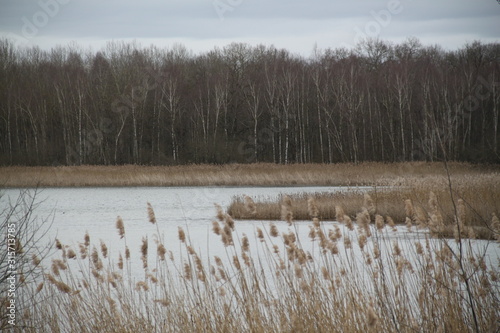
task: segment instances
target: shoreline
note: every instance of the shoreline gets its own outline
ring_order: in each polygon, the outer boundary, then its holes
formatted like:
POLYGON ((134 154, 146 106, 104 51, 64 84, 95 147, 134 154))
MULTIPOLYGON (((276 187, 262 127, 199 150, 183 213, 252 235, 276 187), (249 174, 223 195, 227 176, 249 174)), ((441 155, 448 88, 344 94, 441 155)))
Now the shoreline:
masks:
MULTIPOLYGON (((33 167, 21 166, 0 167, 0 188, 25 188, 108 187, 194 187, 198 186, 231 187, 251 186, 256 187, 320 187, 343 186, 348 187, 371 186, 394 186, 406 184, 409 179, 424 181, 446 177, 446 172, 442 162, 415 162, 393 163, 366 162, 358 164, 296 164, 282 165, 266 163, 246 164, 159 166, 142 166, 134 165, 112 166, 69 166, 47 167, 37 166, 33 167)), ((500 167, 493 165, 478 165, 466 163, 450 162, 450 172, 452 176, 463 176, 476 177, 488 175, 500 181, 500 167)))
POLYGON ((126 185, 124 186, 120 185, 112 186, 108 185, 76 186, 32 186, 26 187, 4 186, 0 186, 0 190, 4 189, 13 190, 17 189, 24 190, 31 190, 36 189, 40 190, 47 189, 64 189, 73 188, 77 189, 100 188, 104 189, 125 188, 196 188, 200 187, 209 188, 249 188, 247 187, 256 188, 312 188, 310 187, 319 188, 338 188, 343 187, 347 189, 356 189, 361 188, 365 189, 374 188, 381 188, 387 186, 371 185, 317 185, 313 184, 309 185, 270 185, 244 185, 246 184, 238 185, 205 185, 177 185, 173 186, 169 185, 126 185))

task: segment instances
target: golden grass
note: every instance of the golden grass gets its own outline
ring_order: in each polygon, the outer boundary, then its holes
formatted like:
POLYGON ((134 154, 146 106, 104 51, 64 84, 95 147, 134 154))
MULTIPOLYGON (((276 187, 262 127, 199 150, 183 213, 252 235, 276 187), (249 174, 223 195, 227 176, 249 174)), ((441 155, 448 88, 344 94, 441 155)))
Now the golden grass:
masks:
MULTIPOLYGON (((52 167, 0 167, 0 186, 7 187, 33 187, 100 186, 289 186, 322 185, 335 186, 344 185, 348 186, 365 185, 391 185, 397 183, 404 183, 407 178, 424 179, 431 177, 445 177, 445 171, 441 163, 436 163, 414 162, 416 163, 372 163, 350 164, 303 164, 281 165, 264 163, 248 164, 161 166, 137 166, 133 165, 117 166, 74 166, 52 167)), ((480 166, 463 163, 450 163, 451 172, 456 175, 467 175, 471 177, 487 174, 498 174, 498 168, 494 166, 480 166)))
MULTIPOLYGON (((320 193, 292 195, 286 200, 291 200, 291 212, 295 220, 307 220, 315 216, 323 220, 338 220, 337 206, 342 208, 343 212, 340 217, 347 215, 354 221, 360 211, 360 207, 366 207, 370 212, 371 222, 375 222, 375 215, 390 216, 397 224, 405 224, 409 217, 412 224, 429 227, 432 212, 438 210, 442 217, 442 221, 439 234, 453 237, 450 227, 455 223, 455 215, 461 201, 464 215, 463 221, 464 227, 474 227, 476 237, 486 239, 494 239, 491 225, 492 215, 500 216, 500 185, 499 176, 495 174, 487 174, 474 177, 467 176, 452 176, 452 196, 444 177, 433 176, 420 180, 410 178, 395 181, 405 184, 403 186, 385 187, 376 187, 371 190, 365 191, 354 188, 346 191, 333 193, 320 193), (313 202, 315 207, 310 207, 313 202)), ((245 198, 246 202, 240 197, 234 198, 228 209, 228 213, 236 219, 267 220, 273 220, 284 219, 280 212, 285 196, 274 200, 255 201, 251 198, 245 198), (247 206, 248 200, 252 200, 253 206, 251 212, 247 206)))
MULTIPOLYGON (((293 225, 280 234, 274 224, 256 228, 255 242, 249 242, 247 235, 240 235, 233 219, 226 212, 218 211, 218 221, 214 221, 214 232, 226 248, 225 258, 198 253, 186 230, 179 228, 179 244, 169 244, 182 249, 177 259, 168 252, 159 231, 152 242, 144 237, 140 250, 141 261, 150 259, 151 266, 143 265, 143 278, 138 281, 131 278, 130 256, 126 256, 126 266, 120 253, 117 263, 95 248, 106 246, 85 237, 78 257, 70 260, 66 254, 71 247, 58 243, 52 266, 58 270, 46 272, 43 283, 23 286, 23 293, 34 297, 29 307, 20 310, 18 324, 26 332, 311 332, 495 332, 500 314, 499 274, 497 261, 486 262, 484 252, 474 250, 470 243, 460 238, 452 241, 423 238, 390 238, 393 231, 388 218, 377 216, 377 224, 352 228, 347 224, 322 223, 313 218, 308 236, 299 235, 293 225), (148 246, 156 251, 147 251, 148 246)), ((122 246, 127 251, 124 221, 119 218, 116 227, 119 235, 124 237, 122 246)), ((366 197, 364 213, 358 216, 358 223, 363 224, 372 204, 366 197)), ((310 212, 315 212, 314 202, 309 203, 310 212)), ((144 228, 157 228, 145 221, 144 228)), ((155 212, 148 206, 148 216, 155 212)))
MULTIPOLYGON (((274 181, 311 181, 320 175, 330 175, 322 181, 336 181, 336 185, 371 184, 392 186, 365 193, 298 195, 270 203, 262 203, 244 195, 226 211, 218 205, 212 230, 225 249, 225 258, 198 252, 197 244, 192 242, 188 230, 178 227, 178 244, 164 244, 152 205, 145 206, 145 232, 154 232, 153 237, 144 237, 131 251, 127 243, 126 221, 117 217, 116 229, 122 243, 113 245, 122 249, 117 255, 112 253, 105 242, 93 240, 86 233, 77 246, 69 246, 58 240, 53 241, 56 254, 44 270, 43 279, 21 281, 17 292, 26 301, 18 309, 16 324, 23 332, 278 332, 492 332, 497 330, 500 316, 499 258, 486 254, 487 250, 499 245, 490 241, 476 248, 466 238, 478 235, 479 228, 486 228, 488 237, 500 241, 500 226, 498 206, 499 180, 497 170, 462 164, 452 164, 452 203, 445 173, 437 164, 363 164, 365 165, 299 166, 251 165, 233 169, 228 166, 197 166, 142 169, 136 180, 151 181, 144 171, 161 173, 171 169, 177 186, 188 185, 188 174, 199 176, 193 182, 228 181, 231 174, 239 185, 271 175, 274 181), (284 219, 289 227, 271 221, 256 227, 253 237, 238 232, 236 216, 244 218, 284 219), (311 220, 307 237, 297 232, 296 220, 311 220), (398 228, 409 228, 416 233, 393 237, 398 228), (143 271, 132 272, 132 260, 138 260, 143 271), (364 175, 349 183, 353 170, 364 175), (182 250, 175 258, 169 247, 182 250), (447 234, 455 239, 432 237, 447 234), (340 222, 324 222, 331 218, 340 222)), ((103 169, 95 168, 95 178, 80 175, 69 184, 71 177, 95 167, 79 167, 60 180, 67 186, 133 186, 104 183, 103 169), (93 185, 82 180, 94 180, 93 185)), ((44 264, 33 254, 23 270, 44 264)), ((117 173, 134 179, 134 167, 127 166, 117 173)), ((10 329, 3 321, 0 329, 10 329)))

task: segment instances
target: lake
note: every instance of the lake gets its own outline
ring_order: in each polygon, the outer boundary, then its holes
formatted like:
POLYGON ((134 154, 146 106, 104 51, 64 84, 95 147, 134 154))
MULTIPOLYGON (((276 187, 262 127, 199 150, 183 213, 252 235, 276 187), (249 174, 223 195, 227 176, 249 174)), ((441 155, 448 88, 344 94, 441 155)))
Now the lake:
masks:
MULTIPOLYGON (((55 237, 78 252, 78 244, 83 242, 87 231, 91 240, 91 245, 99 249, 102 240, 108 247, 110 262, 116 263, 119 253, 124 253, 125 243, 130 248, 134 272, 142 272, 142 264, 140 258, 140 249, 143 237, 147 237, 150 248, 149 262, 154 262, 155 253, 153 242, 158 232, 162 241, 175 258, 182 260, 183 248, 178 238, 178 228, 182 227, 187 233, 194 248, 206 260, 212 260, 215 255, 228 258, 226 249, 222 244, 220 238, 212 232, 212 221, 216 220, 216 210, 214 204, 220 204, 225 210, 234 196, 250 195, 254 200, 275 198, 282 194, 349 191, 356 190, 367 191, 370 187, 349 188, 345 187, 128 187, 124 188, 48 188, 40 190, 37 194, 37 201, 41 203, 34 212, 39 219, 49 219, 53 223, 44 240, 53 244, 55 237), (115 225, 118 215, 122 218, 125 226, 126 238, 120 239, 115 225), (154 225, 148 221, 147 206, 148 201, 152 206, 158 223, 154 225)), ((236 240, 245 234, 249 237, 251 247, 258 246, 259 242, 255 237, 257 226, 264 230, 269 230, 270 221, 246 221, 236 221, 235 234, 236 240)), ((397 232, 387 232, 381 235, 411 245, 415 239, 424 239, 426 231, 408 232, 404 226, 400 226, 397 232)), ((486 251, 486 259, 494 268, 498 263, 500 255, 499 245, 483 241, 472 241, 477 250, 486 251)), ((281 233, 292 229, 305 241, 308 237, 310 221, 297 221, 292 228, 283 221, 273 221, 281 233)), ((14 200, 19 194, 19 189, 4 189, 0 204, 4 208, 9 199, 14 200)), ((315 253, 314 243, 308 241, 303 243, 303 248, 315 253)), ((328 228, 338 223, 331 221, 324 224, 328 228)), ((345 226, 340 225, 343 234, 349 233, 345 226)), ((282 240, 272 239, 282 247, 282 240)))

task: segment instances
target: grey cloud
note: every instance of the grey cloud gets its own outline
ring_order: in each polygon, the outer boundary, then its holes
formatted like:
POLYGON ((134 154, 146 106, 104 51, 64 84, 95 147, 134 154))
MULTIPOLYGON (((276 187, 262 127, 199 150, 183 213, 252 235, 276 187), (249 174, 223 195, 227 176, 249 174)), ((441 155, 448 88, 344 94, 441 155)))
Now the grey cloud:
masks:
MULTIPOLYGON (((125 0, 64 0, 70 3, 60 6, 57 14, 44 26, 40 28, 33 43, 43 40, 44 44, 58 43, 62 40, 74 40, 87 43, 91 40, 130 39, 162 41, 184 41, 188 44, 196 41, 197 45, 205 45, 227 41, 251 41, 255 43, 281 43, 289 49, 309 49, 316 42, 333 47, 343 44, 354 44, 356 29, 364 31, 369 24, 379 24, 379 37, 397 41, 413 36, 437 43, 458 43, 467 38, 493 40, 499 37, 500 27, 500 5, 494 0, 475 1, 457 0, 399 0, 401 12, 393 14, 386 23, 387 17, 376 17, 378 13, 387 13, 388 4, 398 0, 361 0, 352 2, 327 0, 231 0, 235 5, 223 13, 223 21, 214 6, 214 1, 225 4, 230 0, 151 0, 147 1, 125 0)), ((5 0, 0 3, 0 35, 22 35, 23 18, 32 19, 34 14, 42 10, 38 3, 63 0, 5 0)))

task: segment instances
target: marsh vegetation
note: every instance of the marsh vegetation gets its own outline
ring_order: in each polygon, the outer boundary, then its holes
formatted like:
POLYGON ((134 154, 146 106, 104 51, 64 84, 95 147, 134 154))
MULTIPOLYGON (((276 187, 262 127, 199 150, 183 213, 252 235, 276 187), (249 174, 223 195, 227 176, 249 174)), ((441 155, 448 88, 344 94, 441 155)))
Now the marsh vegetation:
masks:
MULTIPOLYGON (((146 236, 138 243, 131 243, 126 220, 118 217, 115 222, 115 233, 121 240, 114 245, 82 233, 78 244, 66 244, 63 239, 52 242, 51 247, 56 252, 44 265, 36 254, 26 254, 31 260, 25 267, 41 269, 44 274, 35 281, 23 280, 18 287, 29 300, 19 315, 18 327, 25 332, 55 332, 78 331, 134 332, 138 331, 165 332, 193 331, 216 332, 250 331, 255 332, 331 331, 442 332, 495 331, 498 327, 500 303, 498 242, 468 239, 464 201, 457 201, 455 236, 451 239, 433 236, 414 221, 415 216, 408 202, 402 204, 411 223, 406 225, 396 225, 391 217, 378 214, 370 197, 366 195, 354 219, 336 206, 337 223, 320 220, 324 213, 314 198, 308 200, 308 222, 295 220, 295 201, 285 197, 278 211, 284 221, 262 222, 243 232, 238 223, 220 206, 215 209, 210 238, 223 249, 215 254, 200 247, 196 239, 192 239, 188 226, 179 226, 175 231, 176 241, 167 241, 153 206, 148 203, 144 208, 143 230, 152 232, 153 236, 146 236), (119 248, 118 252, 110 252, 110 245, 119 248)), ((444 216, 436 196, 431 196, 424 208, 428 227, 444 216)), ((493 215, 490 224, 497 241, 500 235, 500 221, 493 215)), ((248 197, 245 207, 247 214, 257 214, 259 207, 248 197)))
MULTIPOLYGON (((270 163, 236 164, 215 165, 211 164, 172 166, 142 166, 134 165, 112 166, 86 166, 30 167, 22 166, 0 167, 0 185, 7 187, 68 187, 167 186, 335 186, 407 186, 417 182, 424 185, 432 185, 436 182, 446 187, 447 175, 442 163, 436 162, 420 162, 392 163, 366 162, 356 164, 352 163, 340 164, 294 164, 282 165, 270 163)), ((476 179, 481 180, 481 184, 486 184, 489 178, 494 184, 500 183, 500 173, 497 165, 477 164, 450 162, 449 169, 454 179, 466 180, 472 185, 476 179)))
POLYGON ((383 216, 390 216, 396 224, 402 224, 417 225, 422 228, 430 228, 432 233, 442 236, 453 237, 453 228, 456 224, 455 212, 459 204, 462 215, 464 238, 469 233, 474 238, 494 239, 495 235, 491 225, 491 217, 493 213, 500 217, 500 207, 498 203, 500 192, 500 183, 497 174, 485 175, 473 177, 467 176, 453 177, 453 184, 451 192, 446 180, 435 175, 421 179, 410 177, 403 180, 396 186, 387 186, 373 187, 366 189, 348 188, 340 192, 308 193, 296 194, 288 196, 283 194, 280 198, 264 199, 255 202, 252 198, 243 196, 235 197, 228 208, 228 212, 237 219, 261 220, 277 220, 283 218, 282 208, 286 198, 293 206, 293 217, 298 220, 306 220, 310 218, 310 211, 312 202, 319 212, 317 217, 323 220, 332 221, 341 219, 344 214, 355 220, 361 206, 369 209, 370 220, 374 223, 376 214, 383 216), (255 209, 249 211, 248 206, 249 199, 253 202, 255 209), (434 221, 429 221, 429 214, 437 214, 434 221))

